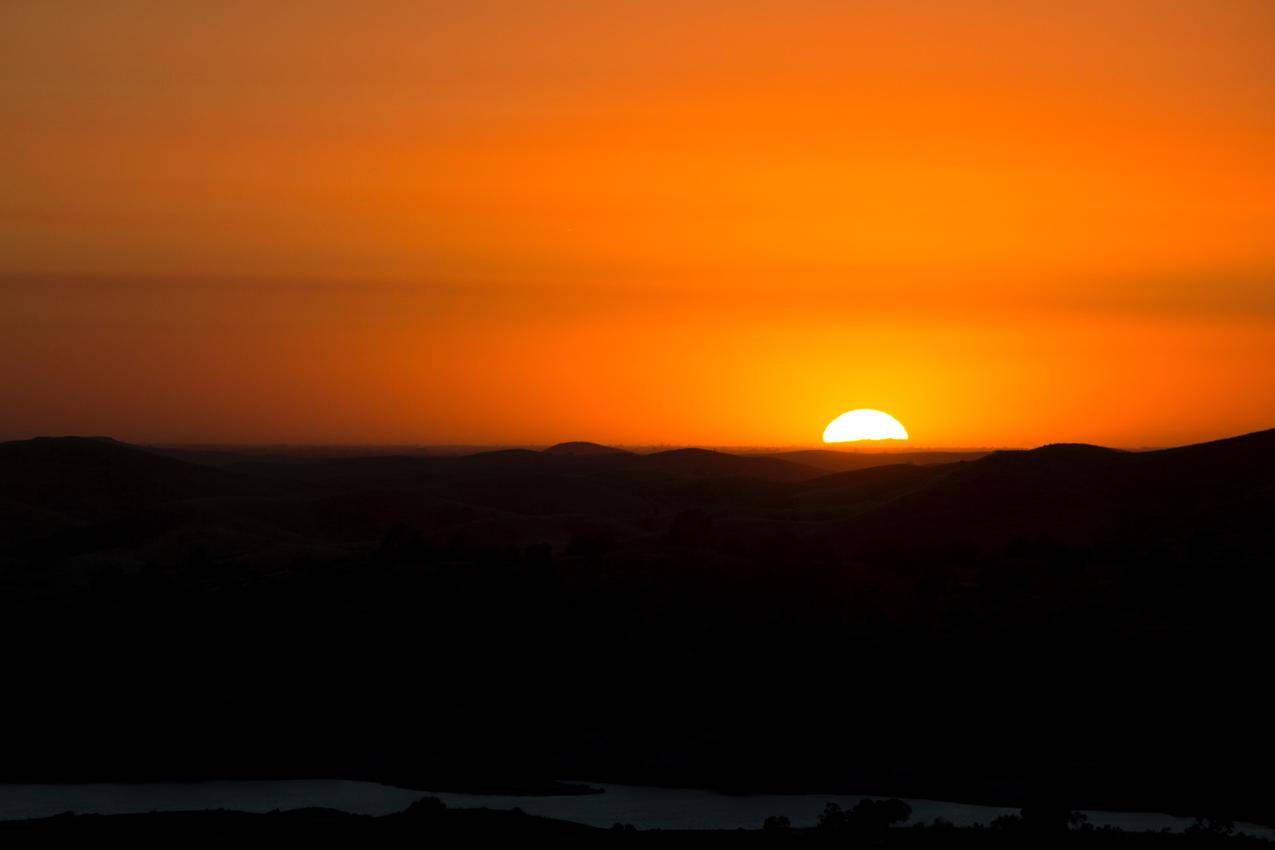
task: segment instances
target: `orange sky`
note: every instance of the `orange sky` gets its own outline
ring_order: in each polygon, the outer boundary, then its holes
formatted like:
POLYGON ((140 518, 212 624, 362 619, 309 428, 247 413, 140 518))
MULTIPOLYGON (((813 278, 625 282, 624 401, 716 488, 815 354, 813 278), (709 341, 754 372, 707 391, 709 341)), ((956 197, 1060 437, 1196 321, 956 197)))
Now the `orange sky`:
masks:
POLYGON ((1025 445, 1065 439, 1139 446, 1183 442, 1275 426, 1275 9, 1272 0, 912 0, 468 2, 93 2, 9 0, 0 16, 0 439, 47 433, 103 433, 136 441, 538 443, 577 438, 633 444, 781 445, 816 442, 826 422, 847 408, 876 407, 897 415, 920 445, 1025 445))

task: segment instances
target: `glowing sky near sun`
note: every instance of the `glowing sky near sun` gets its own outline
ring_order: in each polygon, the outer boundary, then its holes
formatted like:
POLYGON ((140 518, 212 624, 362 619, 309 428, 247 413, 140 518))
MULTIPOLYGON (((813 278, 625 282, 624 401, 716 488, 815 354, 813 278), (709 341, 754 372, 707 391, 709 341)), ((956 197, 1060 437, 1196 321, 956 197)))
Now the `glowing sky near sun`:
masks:
POLYGON ((922 445, 1021 445, 1068 439, 1147 446, 1275 426, 1275 4, 1267 0, 1022 0, 619 2, 39 2, 16 0, 0 7, 0 438, 85 431, 136 440, 363 442, 550 442, 571 437, 625 443, 813 444, 833 416, 858 406, 890 410, 922 445))

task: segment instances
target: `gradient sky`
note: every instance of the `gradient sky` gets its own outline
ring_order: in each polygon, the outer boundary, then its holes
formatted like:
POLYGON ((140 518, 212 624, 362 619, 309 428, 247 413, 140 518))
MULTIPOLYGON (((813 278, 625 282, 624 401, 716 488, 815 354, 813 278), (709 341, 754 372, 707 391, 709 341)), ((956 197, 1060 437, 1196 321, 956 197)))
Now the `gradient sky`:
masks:
POLYGON ((135 441, 248 442, 543 443, 576 438, 632 444, 780 445, 814 443, 832 417, 856 406, 891 411, 922 445, 1028 445, 1065 440, 1136 446, 1186 442, 1275 426, 1275 3, 1270 0, 716 0, 433 2, 153 2, 5 0, 0 22, 0 438, 91 432, 135 441))

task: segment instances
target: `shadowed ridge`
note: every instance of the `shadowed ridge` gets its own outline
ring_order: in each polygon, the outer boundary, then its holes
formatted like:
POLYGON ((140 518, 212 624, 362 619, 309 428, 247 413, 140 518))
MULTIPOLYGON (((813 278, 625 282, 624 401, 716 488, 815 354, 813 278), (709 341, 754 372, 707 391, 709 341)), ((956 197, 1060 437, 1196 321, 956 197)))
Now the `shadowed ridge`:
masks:
POLYGON ((68 556, 80 552, 130 545, 171 525, 174 513, 186 507, 252 495, 261 491, 224 471, 170 458, 138 447, 100 438, 60 437, 0 443, 0 550, 40 560, 68 556))
POLYGON ((1085 443, 1058 442, 1046 444, 1027 451, 1032 453, 1050 455, 1067 455, 1071 456, 1086 455, 1102 455, 1127 454, 1125 450, 1085 443))
POLYGON ((1275 494, 1275 428, 1231 438, 1167 449, 1137 453, 1141 474, 1153 487, 1178 490, 1183 501, 1222 512, 1254 510, 1252 499, 1268 499, 1275 494))
POLYGON ((566 456, 583 457, 617 455, 632 455, 633 453, 622 449, 586 441, 569 441, 556 444, 543 450, 543 454, 566 456))
POLYGON ((543 453, 535 450, 518 448, 509 449, 494 449, 445 459, 455 463, 478 465, 527 464, 535 464, 543 460, 543 453))
POLYGON ((1251 446, 1260 446, 1270 448, 1275 448, 1275 428, 1270 428, 1244 434, 1198 443, 1146 452, 1146 454, 1161 454, 1197 450, 1251 446))
POLYGON ((634 456, 635 465, 674 473, 713 477, 747 477, 779 482, 792 482, 803 481, 820 476, 822 471, 811 467, 789 461, 769 457, 741 455, 699 448, 682 448, 634 456))
POLYGON ((0 499, 12 503, 32 504, 56 510, 116 513, 162 502, 224 495, 242 489, 237 480, 221 471, 175 459, 137 446, 102 437, 41 437, 30 440, 0 443, 0 499))
POLYGON ((846 517, 849 511, 871 510, 885 503, 927 486, 948 473, 953 464, 920 464, 903 463, 876 466, 825 475, 797 484, 793 492, 793 502, 807 510, 825 511, 827 518, 846 517))
POLYGON ((1136 453, 1089 444, 1073 443, 1054 443, 1030 449, 1014 449, 998 450, 974 460, 953 465, 953 481, 996 481, 1004 483, 1015 482, 1019 487, 1049 489, 1068 486, 1070 482, 1122 469, 1135 457, 1136 453))
POLYGON ((71 443, 83 441, 135 448, 141 451, 147 451, 148 449, 105 435, 47 435, 35 437, 27 441, 13 441, 17 442, 50 443, 64 442, 71 443))
POLYGON ((931 451, 875 452, 823 449, 804 449, 762 454, 758 456, 784 460, 816 468, 828 473, 840 473, 875 467, 905 464, 934 465, 973 460, 986 455, 989 451, 931 451))
POLYGON ((1207 442, 1138 453, 1144 458, 1174 462, 1193 459, 1203 461, 1221 462, 1268 461, 1275 459, 1275 428, 1207 442))
POLYGON ((947 464, 921 465, 923 464, 900 463, 874 466, 866 468, 828 474, 802 482, 796 488, 796 492, 813 492, 823 490, 835 490, 843 487, 864 486, 907 482, 911 483, 929 480, 945 472, 951 465, 947 464))
POLYGON ((1085 444, 1053 444, 1027 450, 1001 450, 974 461, 939 467, 942 473, 862 519, 858 538, 880 544, 906 546, 904 529, 925 529, 925 540, 994 550, 1014 540, 1041 539, 1097 547, 1129 536, 1164 541, 1177 538, 1197 527, 1228 527, 1232 534, 1250 534, 1258 525, 1255 519, 1275 494, 1275 429, 1225 440, 1154 451, 1126 451, 1085 444))
POLYGON ((973 462, 1041 461, 1056 460, 1070 461, 1092 459, 1104 459, 1131 454, 1123 450, 1083 443, 1052 443, 1029 449, 1004 449, 991 452, 973 462))

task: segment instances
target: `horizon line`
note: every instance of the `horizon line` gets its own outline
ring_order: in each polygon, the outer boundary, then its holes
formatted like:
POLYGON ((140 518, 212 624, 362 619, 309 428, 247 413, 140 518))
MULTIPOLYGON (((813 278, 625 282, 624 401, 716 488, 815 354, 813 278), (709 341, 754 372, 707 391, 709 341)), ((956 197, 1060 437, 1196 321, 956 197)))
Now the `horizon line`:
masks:
POLYGON ((39 439, 97 439, 162 450, 258 450, 281 449, 304 451, 373 449, 383 451, 406 450, 470 451, 475 452, 513 450, 542 451, 562 444, 585 443, 639 453, 686 449, 763 454, 803 451, 822 451, 863 454, 963 453, 1030 450, 1052 445, 1090 445, 1125 451, 1149 451, 1210 442, 1227 437, 1172 444, 1127 446, 1059 440, 1035 444, 968 445, 916 444, 895 440, 866 440, 849 443, 806 443, 772 444, 668 442, 652 443, 603 442, 592 440, 563 440, 555 442, 468 442, 320 441, 213 441, 127 440, 101 434, 40 434, 31 436, 2 439, 0 443, 39 439))

